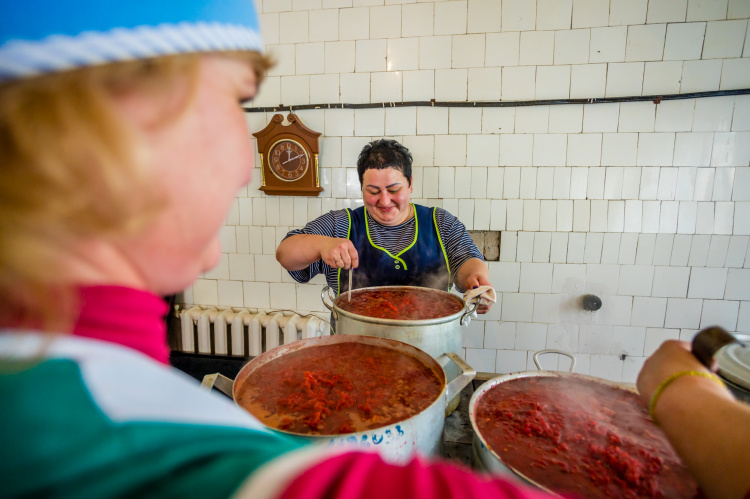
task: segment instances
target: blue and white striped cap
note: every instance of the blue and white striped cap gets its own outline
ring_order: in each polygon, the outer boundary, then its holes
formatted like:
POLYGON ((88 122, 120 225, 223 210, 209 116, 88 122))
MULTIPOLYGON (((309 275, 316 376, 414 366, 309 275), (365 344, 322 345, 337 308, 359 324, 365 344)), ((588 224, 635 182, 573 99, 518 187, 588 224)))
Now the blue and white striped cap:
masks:
POLYGON ((223 51, 264 51, 253 0, 119 0, 0 0, 0 82, 100 64, 184 53, 223 51))

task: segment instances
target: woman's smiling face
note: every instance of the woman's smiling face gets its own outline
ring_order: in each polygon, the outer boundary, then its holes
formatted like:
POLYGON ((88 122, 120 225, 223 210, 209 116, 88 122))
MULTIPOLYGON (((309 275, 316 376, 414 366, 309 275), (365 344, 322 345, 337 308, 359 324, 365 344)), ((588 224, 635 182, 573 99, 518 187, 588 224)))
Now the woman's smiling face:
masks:
POLYGON ((369 214, 380 224, 390 226, 398 225, 408 220, 411 214, 410 201, 413 188, 410 184, 410 180, 400 171, 391 167, 381 169, 369 169, 364 172, 362 184, 363 200, 369 214))

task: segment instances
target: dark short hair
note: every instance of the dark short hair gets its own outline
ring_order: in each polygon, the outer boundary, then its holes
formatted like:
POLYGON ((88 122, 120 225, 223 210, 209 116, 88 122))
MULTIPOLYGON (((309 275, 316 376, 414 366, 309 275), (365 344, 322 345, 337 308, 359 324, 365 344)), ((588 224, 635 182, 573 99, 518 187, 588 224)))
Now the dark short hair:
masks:
POLYGON ((362 184, 365 171, 371 169, 383 169, 391 167, 401 172, 407 179, 411 187, 412 167, 412 156, 408 149, 395 140, 389 139, 379 139, 368 144, 363 148, 359 155, 357 162, 357 170, 361 186, 362 184))

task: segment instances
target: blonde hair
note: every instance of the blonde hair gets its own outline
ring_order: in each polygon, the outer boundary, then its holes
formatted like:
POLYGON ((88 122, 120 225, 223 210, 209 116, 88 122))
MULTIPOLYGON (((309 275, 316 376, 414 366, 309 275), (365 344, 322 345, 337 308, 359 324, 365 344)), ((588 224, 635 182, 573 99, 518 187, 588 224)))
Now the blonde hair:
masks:
MULTIPOLYGON (((163 122, 173 119, 187 107, 196 87, 200 54, 186 54, 88 68, 13 82, 0 86, 0 326, 31 326, 47 330, 68 329, 75 318, 75 298, 71 299, 70 286, 76 284, 64 282, 55 266, 60 249, 80 240, 132 234, 144 228, 160 208, 163 199, 153 186, 145 143, 117 112, 111 97, 125 91, 166 93, 179 78, 188 77, 191 89, 177 112, 164 113, 163 122)), ((259 82, 270 65, 270 61, 259 53, 238 52, 227 55, 245 60, 254 67, 259 82)))

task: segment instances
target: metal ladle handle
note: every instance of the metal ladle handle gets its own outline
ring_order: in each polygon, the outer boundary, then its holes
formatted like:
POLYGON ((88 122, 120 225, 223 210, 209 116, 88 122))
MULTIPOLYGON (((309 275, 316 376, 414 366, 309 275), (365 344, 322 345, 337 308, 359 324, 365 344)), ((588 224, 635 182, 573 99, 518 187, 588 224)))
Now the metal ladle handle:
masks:
POLYGON ((736 342, 742 344, 736 338, 721 327, 713 326, 702 330, 696 334, 692 341, 691 351, 696 358, 706 367, 712 371, 714 367, 714 356, 716 352, 726 345, 736 342))

